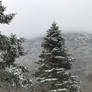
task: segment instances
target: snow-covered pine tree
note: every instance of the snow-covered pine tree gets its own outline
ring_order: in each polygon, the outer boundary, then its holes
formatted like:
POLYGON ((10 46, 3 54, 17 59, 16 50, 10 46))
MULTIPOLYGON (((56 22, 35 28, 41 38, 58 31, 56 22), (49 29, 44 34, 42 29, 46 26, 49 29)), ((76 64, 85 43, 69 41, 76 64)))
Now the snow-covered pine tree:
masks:
POLYGON ((75 60, 68 54, 67 53, 65 46, 65 41, 61 34, 61 32, 55 22, 54 22, 50 28, 47 32, 47 34, 42 43, 43 50, 40 56, 41 60, 39 60, 38 64, 40 65, 38 71, 34 74, 38 77, 39 83, 39 84, 41 87, 41 92, 81 92, 79 91, 80 89, 79 82, 75 76, 72 76, 71 72, 68 71, 71 69, 72 62, 75 60))
MULTIPOLYGON (((6 7, 2 5, 2 1, 0 1, 0 23, 3 24, 9 24, 15 15, 14 13, 9 14, 5 14, 6 8, 6 7)), ((10 43, 7 36, 3 35, 0 33, 0 52, 2 52, 2 53, 0 53, 1 55, 3 53, 3 50, 5 53, 9 53, 4 50, 6 49, 8 49, 8 44, 10 44, 10 43)), ((3 56, 5 58, 7 56, 0 55, 1 58, 3 59, 3 56)), ((0 60, 0 64, 1 62, 2 60, 0 60)), ((2 65, 1 63, 0 65, 2 65)), ((11 43, 11 45, 12 45, 12 44, 11 43)), ((4 61, 5 60, 3 60, 3 61, 4 61)))
POLYGON ((16 57, 17 58, 21 56, 25 55, 25 53, 24 49, 22 45, 22 42, 25 40, 22 38, 18 38, 16 35, 12 34, 9 36, 7 36, 0 34, 0 45, 1 43, 0 48, 0 71, 1 69, 0 73, 4 75, 1 76, 0 75, 0 80, 1 78, 0 83, 2 79, 3 83, 4 81, 4 84, 8 84, 7 83, 11 86, 13 87, 11 88, 16 88, 14 87, 19 88, 19 87, 22 88, 20 87, 25 88, 29 88, 27 87, 31 86, 32 82, 31 82, 30 78, 28 78, 24 75, 29 72, 24 66, 15 64, 16 57), (3 76, 3 78, 1 77, 3 76))
MULTIPOLYGON (((20 56, 24 55, 24 50, 22 46, 23 39, 20 38, 18 39, 15 34, 14 36, 13 34, 9 37, 6 36, 1 34, 0 32, 0 53, 1 51, 0 56, 0 61, 1 64, 0 65, 1 65, 4 64, 2 62, 6 62, 5 63, 10 64, 14 63, 15 59, 20 56)), ((6 9, 7 8, 2 5, 2 1, 0 1, 0 23, 3 24, 9 24, 15 15, 14 13, 8 14, 6 14, 4 13, 6 9)))
MULTIPOLYGON (((0 84, 1 84, 0 88, 1 88, 5 87, 6 83, 8 88, 9 86, 14 87, 25 87, 27 88, 30 84, 31 86, 31 80, 27 78, 24 76, 26 72, 28 72, 26 68, 24 66, 18 65, 14 63, 16 58, 25 54, 24 49, 22 46, 23 38, 19 38, 15 36, 17 35, 11 34, 11 36, 7 36, 0 33, 0 84)), ((9 24, 15 15, 14 13, 10 14, 6 14, 4 13, 6 9, 7 8, 2 5, 2 1, 0 1, 0 24, 9 24)))

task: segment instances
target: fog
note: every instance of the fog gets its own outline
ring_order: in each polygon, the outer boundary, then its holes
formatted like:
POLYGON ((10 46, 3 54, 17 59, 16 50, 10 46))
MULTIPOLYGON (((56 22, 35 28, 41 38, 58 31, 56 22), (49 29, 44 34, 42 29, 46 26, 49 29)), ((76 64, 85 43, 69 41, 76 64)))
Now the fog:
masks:
POLYGON ((91 34, 92 26, 92 0, 2 0, 4 5, 7 7, 7 13, 11 13, 12 12, 17 14, 13 20, 10 25, 0 25, 0 31, 3 33, 9 35, 7 34, 13 33, 17 34, 19 36, 23 37, 30 38, 38 36, 45 34, 46 31, 49 27, 53 21, 56 21, 60 27, 63 32, 90 32, 91 34))

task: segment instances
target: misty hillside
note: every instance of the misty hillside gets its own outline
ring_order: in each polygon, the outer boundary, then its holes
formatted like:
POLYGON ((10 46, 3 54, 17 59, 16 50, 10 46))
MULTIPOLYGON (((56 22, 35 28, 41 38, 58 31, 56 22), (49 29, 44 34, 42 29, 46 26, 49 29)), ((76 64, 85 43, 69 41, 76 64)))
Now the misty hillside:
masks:
MULTIPOLYGON (((76 60, 76 61, 73 65, 73 70, 75 74, 78 74, 82 83, 81 83, 84 90, 86 90, 82 92, 91 92, 92 88, 91 86, 92 84, 92 34, 88 34, 84 33, 86 34, 72 33, 66 33, 62 35, 64 36, 62 37, 64 37, 66 41, 66 45, 68 49, 68 51, 76 60)), ((37 65, 34 63, 39 60, 39 57, 38 57, 40 54, 42 48, 41 47, 42 37, 39 37, 34 39, 28 40, 26 40, 23 45, 24 45, 25 49, 26 50, 28 54, 26 56, 22 57, 20 57, 17 61, 17 62, 25 65, 25 66, 29 66, 28 67, 31 71, 32 72, 36 70, 37 69, 37 65)))

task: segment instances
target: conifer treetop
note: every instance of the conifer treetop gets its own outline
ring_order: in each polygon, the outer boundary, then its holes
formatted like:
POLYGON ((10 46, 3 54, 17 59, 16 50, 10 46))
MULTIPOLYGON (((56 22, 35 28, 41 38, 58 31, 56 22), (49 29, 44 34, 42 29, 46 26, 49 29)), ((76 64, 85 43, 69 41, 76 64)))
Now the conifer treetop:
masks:
POLYGON ((61 68, 70 69, 72 64, 73 59, 70 59, 70 57, 68 53, 67 54, 67 50, 65 46, 65 41, 62 35, 61 31, 55 22, 53 22, 51 26, 47 31, 47 33, 46 37, 44 37, 42 44, 43 50, 40 56, 41 60, 38 62, 45 63, 45 67, 47 63, 47 67, 49 65, 50 68, 56 68, 54 67, 59 68, 61 68))

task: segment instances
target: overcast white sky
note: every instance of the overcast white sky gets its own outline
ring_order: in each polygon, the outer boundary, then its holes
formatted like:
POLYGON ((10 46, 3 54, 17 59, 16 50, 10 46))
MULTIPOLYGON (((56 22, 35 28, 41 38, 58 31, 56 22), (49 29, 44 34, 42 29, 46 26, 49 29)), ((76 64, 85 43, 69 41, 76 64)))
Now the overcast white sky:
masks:
POLYGON ((4 5, 7 6, 7 12, 13 12, 18 14, 16 16, 13 20, 10 25, 0 25, 0 31, 5 34, 14 33, 18 35, 19 36, 25 37, 29 38, 41 35, 43 35, 49 27, 51 23, 55 20, 64 32, 77 32, 75 31, 82 32, 92 32, 92 0, 2 0, 4 5))

